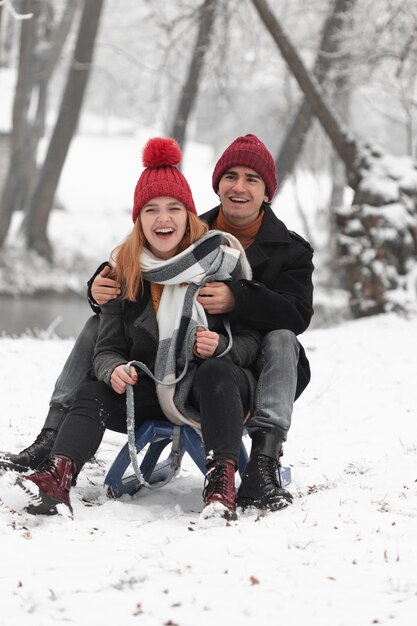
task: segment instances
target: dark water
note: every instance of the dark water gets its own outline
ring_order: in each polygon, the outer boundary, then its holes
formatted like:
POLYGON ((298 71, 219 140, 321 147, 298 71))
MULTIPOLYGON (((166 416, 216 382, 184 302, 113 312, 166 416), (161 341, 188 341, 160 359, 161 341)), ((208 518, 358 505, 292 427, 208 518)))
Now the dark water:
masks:
MULTIPOLYGON (((73 295, 50 294, 42 296, 32 297, 26 296, 17 298, 0 295, 0 335, 5 334, 9 336, 18 335, 28 332, 36 334, 40 331, 63 338, 76 337, 79 333, 88 317, 93 314, 86 299, 73 295)), ((310 327, 311 329, 335 325, 346 319, 350 318, 346 311, 333 310, 316 305, 315 312, 310 327)))
POLYGON ((86 299, 72 295, 60 295, 54 294, 34 297, 12 297, 0 295, 0 335, 5 334, 10 336, 23 334, 29 331, 35 334, 43 330, 62 338, 76 337, 87 319, 92 313, 86 299))

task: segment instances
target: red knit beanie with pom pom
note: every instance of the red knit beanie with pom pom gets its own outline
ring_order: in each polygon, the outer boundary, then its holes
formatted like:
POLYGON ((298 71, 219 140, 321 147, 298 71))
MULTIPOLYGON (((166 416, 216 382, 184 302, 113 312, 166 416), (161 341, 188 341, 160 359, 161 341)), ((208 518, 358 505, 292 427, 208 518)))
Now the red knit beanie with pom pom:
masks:
POLYGON ((142 159, 145 168, 140 177, 135 188, 132 217, 134 223, 143 206, 151 199, 162 196, 168 196, 178 200, 192 213, 197 214, 191 190, 184 176, 176 166, 181 162, 182 154, 178 144, 173 138, 152 138, 146 144, 143 150, 142 159))

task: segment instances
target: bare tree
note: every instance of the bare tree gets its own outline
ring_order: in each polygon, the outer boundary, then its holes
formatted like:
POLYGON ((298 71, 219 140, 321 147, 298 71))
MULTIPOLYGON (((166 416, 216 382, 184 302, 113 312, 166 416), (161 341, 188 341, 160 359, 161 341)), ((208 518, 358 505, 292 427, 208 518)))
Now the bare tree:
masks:
POLYGON ((14 210, 28 210, 38 174, 37 157, 39 143, 45 132, 45 125, 49 85, 53 73, 58 61, 77 10, 78 0, 67 1, 60 21, 57 27, 54 26, 54 9, 50 0, 46 2, 39 0, 35 0, 34 7, 35 31, 33 51, 33 58, 31 63, 32 71, 32 102, 36 101, 36 112, 29 124, 29 139, 27 149, 22 156, 21 167, 25 174, 24 180, 25 184, 21 189, 19 201, 15 205, 14 210))
POLYGON ((15 94, 9 168, 3 193, 0 211, 0 245, 4 242, 14 210, 27 210, 37 177, 37 158, 38 144, 45 131, 45 121, 47 106, 47 95, 49 82, 70 29, 79 0, 67 2, 58 27, 54 29, 53 20, 53 8, 50 2, 42 2, 38 0, 32 0, 24 8, 31 8, 31 19, 23 23, 21 31, 21 50, 19 58, 18 79, 15 94), (38 102, 35 116, 29 113, 34 102, 38 102))
MULTIPOLYGON (((323 84, 330 68, 335 65, 338 56, 340 36, 344 23, 346 14, 351 11, 355 4, 356 0, 336 0, 323 29, 317 57, 312 72, 319 85, 323 84)), ((291 174, 303 148, 306 136, 313 120, 312 110, 306 97, 304 97, 282 142, 276 160, 276 166, 280 176, 280 186, 284 182, 286 177, 291 174)))
POLYGON ((306 98, 314 114, 317 118, 331 141, 340 158, 346 166, 350 182, 354 187, 358 184, 357 177, 356 163, 358 155, 358 147, 356 143, 348 134, 338 119, 321 88, 315 76, 307 70, 301 58, 287 36, 265 0, 251 0, 265 26, 270 33, 306 98))
MULTIPOLYGON (((35 125, 38 138, 44 135, 45 127, 45 120, 47 108, 47 94, 50 81, 61 55, 65 43, 72 26, 80 1, 81 0, 69 0, 66 4, 60 20, 56 28, 52 28, 49 24, 50 33, 49 38, 45 38, 42 49, 37 55, 36 87, 38 92, 37 107, 35 118, 35 125)), ((52 13, 53 7, 51 4, 50 10, 52 13)))
POLYGON ((329 105, 315 78, 309 72, 268 6, 265 0, 251 0, 272 36, 320 123, 346 167, 349 183, 356 192, 351 211, 342 210, 337 217, 339 252, 339 262, 344 266, 351 295, 351 309, 355 316, 369 315, 389 310, 396 306, 401 308, 396 292, 401 291, 407 283, 406 274, 417 266, 417 173, 414 162, 409 158, 407 171, 403 162, 399 169, 393 157, 389 157, 373 146, 360 144, 350 138, 329 105), (401 206, 402 224, 398 219, 398 206, 401 206))
POLYGON ((52 259, 52 250, 47 234, 47 226, 57 187, 70 145, 78 123, 91 66, 98 27, 103 5, 103 0, 85 0, 76 44, 72 63, 63 95, 57 120, 43 165, 33 196, 29 212, 25 221, 25 229, 28 248, 35 249, 41 256, 52 259))
POLYGON ((198 31, 186 79, 183 87, 174 118, 170 136, 176 139, 181 146, 184 144, 188 119, 192 111, 198 92, 200 79, 204 64, 205 56, 210 43, 210 38, 214 22, 217 0, 204 0, 200 10, 198 31))
POLYGON ((349 57, 349 64, 346 68, 351 80, 351 90, 355 95, 353 112, 357 114, 354 121, 357 132, 364 137, 378 134, 380 143, 390 146, 390 151, 394 153, 412 154, 410 140, 412 125, 416 123, 417 115, 416 99, 417 33, 417 3, 413 0, 380 0, 377 12, 373 0, 360 0, 350 16, 350 24, 345 26, 341 47, 349 57))
MULTIPOLYGON (((3 5, 0 4, 0 36, 1 34, 2 30, 1 26, 2 28, 3 9, 3 5)), ((0 39, 0 66, 1 68, 2 60, 2 54, 1 37, 0 39)))
MULTIPOLYGON (((18 73, 13 110, 13 125, 11 137, 11 154, 8 173, 3 191, 0 210, 0 247, 2 246, 7 235, 11 221, 12 214, 18 200, 21 196, 22 191, 26 188, 28 182, 25 178, 29 172, 24 170, 23 164, 27 164, 25 153, 29 150, 31 133, 29 126, 28 115, 32 85, 32 68, 35 22, 33 18, 21 22, 20 47, 18 73)), ((31 13, 33 8, 33 0, 23 0, 23 13, 31 13)))

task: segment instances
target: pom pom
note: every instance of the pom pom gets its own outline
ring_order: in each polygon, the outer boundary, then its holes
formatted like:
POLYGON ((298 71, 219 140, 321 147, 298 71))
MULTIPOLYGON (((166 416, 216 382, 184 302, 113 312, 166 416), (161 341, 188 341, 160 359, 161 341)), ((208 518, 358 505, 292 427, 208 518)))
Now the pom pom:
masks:
POLYGON ((151 138, 146 144, 143 150, 142 160, 145 167, 156 168, 166 166, 177 166, 181 161, 182 155, 181 150, 177 142, 171 138, 151 138))

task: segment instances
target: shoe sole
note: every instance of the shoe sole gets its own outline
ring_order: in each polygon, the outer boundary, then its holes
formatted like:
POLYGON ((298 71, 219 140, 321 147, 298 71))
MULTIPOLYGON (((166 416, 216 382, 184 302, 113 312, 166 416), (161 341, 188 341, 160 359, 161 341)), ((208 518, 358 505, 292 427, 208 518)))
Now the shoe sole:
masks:
POLYGON ((6 459, 0 459, 0 470, 7 471, 15 471, 19 473, 23 473, 31 469, 30 467, 21 465, 13 462, 6 459))
POLYGON ((259 501, 258 502, 252 499, 244 498, 237 498, 237 506, 243 510, 248 508, 253 507, 261 511, 276 511, 285 508, 291 504, 292 504, 292 500, 288 500, 284 498, 271 503, 265 504, 259 501))
POLYGON ((30 497, 33 502, 25 507, 26 512, 32 515, 45 515, 50 516, 60 514, 57 508, 58 505, 62 505, 67 508, 70 513, 71 519, 73 516, 73 510, 71 506, 55 498, 49 496, 41 492, 37 496, 29 489, 25 485, 22 480, 18 480, 17 483, 30 497))
POLYGON ((213 519, 222 519, 226 521, 236 521, 238 518, 236 511, 233 511, 227 508, 224 504, 217 501, 214 501, 204 507, 201 515, 202 519, 208 520, 213 519))
POLYGON ((2 460, 0 457, 0 470, 11 471, 15 471, 19 473, 23 473, 29 471, 36 471, 42 469, 43 465, 44 465, 45 461, 40 461, 37 465, 33 463, 32 465, 23 465, 4 458, 2 460))

